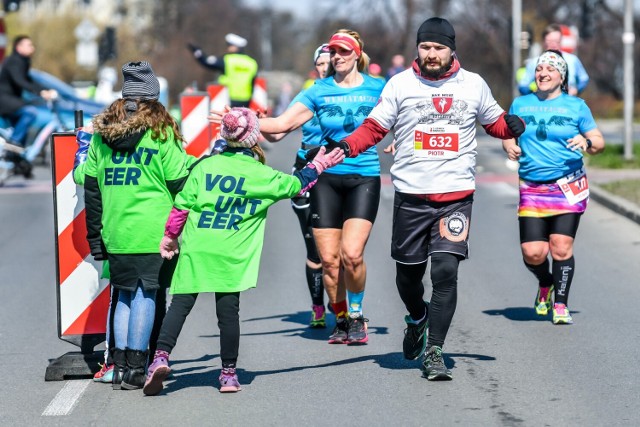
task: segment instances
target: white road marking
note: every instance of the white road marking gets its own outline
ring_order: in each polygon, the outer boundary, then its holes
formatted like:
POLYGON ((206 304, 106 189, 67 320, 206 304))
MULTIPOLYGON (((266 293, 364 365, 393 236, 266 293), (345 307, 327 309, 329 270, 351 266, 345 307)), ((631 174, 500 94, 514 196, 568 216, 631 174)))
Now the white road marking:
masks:
POLYGON ((67 381, 65 385, 45 409, 42 414, 42 416, 62 416, 67 415, 71 412, 86 389, 91 382, 91 379, 85 380, 75 380, 67 381))

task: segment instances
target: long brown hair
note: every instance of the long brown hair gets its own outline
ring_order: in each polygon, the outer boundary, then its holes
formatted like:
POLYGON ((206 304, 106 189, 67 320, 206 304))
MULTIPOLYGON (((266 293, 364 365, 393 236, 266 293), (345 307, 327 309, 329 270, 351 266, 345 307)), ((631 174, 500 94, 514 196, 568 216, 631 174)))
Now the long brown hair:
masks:
MULTIPOLYGON (((358 43, 360 47, 361 54, 357 62, 357 68, 359 72, 364 72, 368 68, 370 60, 369 56, 364 52, 364 43, 361 38, 358 32, 348 29, 338 29, 334 34, 340 33, 344 33, 348 34, 354 38, 358 43)), ((336 73, 334 67, 330 61, 327 73, 327 77, 334 76, 336 73)))
POLYGON ((121 98, 115 101, 100 114, 100 118, 106 123, 116 123, 125 121, 132 115, 131 111, 126 108, 124 104, 134 102, 137 108, 134 114, 145 117, 145 121, 152 130, 151 138, 161 141, 166 141, 169 136, 166 129, 171 128, 175 137, 175 140, 181 143, 185 141, 175 120, 169 113, 162 103, 156 100, 128 99, 121 98))

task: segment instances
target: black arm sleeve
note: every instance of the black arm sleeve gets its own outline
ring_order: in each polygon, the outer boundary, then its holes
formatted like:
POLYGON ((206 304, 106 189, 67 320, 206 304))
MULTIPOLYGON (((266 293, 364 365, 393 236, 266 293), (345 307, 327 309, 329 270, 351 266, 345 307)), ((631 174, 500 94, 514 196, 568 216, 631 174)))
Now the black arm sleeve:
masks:
POLYGON ((215 70, 219 71, 224 74, 225 70, 224 57, 216 57, 216 61, 210 62, 207 61, 208 56, 203 53, 203 55, 199 57, 194 57, 200 64, 206 68, 215 70))
POLYGON ((84 187, 85 197, 86 222, 87 234, 87 238, 91 253, 96 260, 103 260, 107 259, 107 252, 103 242, 101 234, 102 226, 102 211, 103 211, 101 194, 96 177, 86 176, 84 187))

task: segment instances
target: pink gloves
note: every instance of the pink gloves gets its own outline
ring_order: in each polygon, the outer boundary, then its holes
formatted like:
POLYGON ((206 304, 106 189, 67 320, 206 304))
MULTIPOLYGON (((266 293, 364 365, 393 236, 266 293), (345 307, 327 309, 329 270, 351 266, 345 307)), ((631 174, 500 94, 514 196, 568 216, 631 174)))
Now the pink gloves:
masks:
POLYGON ((327 155, 325 146, 322 146, 316 155, 311 162, 314 166, 319 176, 325 170, 338 164, 344 160, 345 154, 343 150, 339 148, 335 148, 330 152, 327 155))

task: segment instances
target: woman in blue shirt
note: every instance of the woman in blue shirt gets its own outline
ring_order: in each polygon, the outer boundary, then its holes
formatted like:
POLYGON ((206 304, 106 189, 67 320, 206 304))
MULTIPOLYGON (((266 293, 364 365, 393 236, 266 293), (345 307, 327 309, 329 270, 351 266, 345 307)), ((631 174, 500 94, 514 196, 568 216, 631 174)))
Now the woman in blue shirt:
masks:
MULTIPOLYGON (((366 321, 362 312, 362 301, 364 294, 366 275, 366 267, 364 261, 364 249, 376 217, 380 194, 380 167, 377 152, 373 147, 354 158, 347 158, 343 163, 328 169, 311 191, 311 208, 314 239, 322 262, 324 285, 336 318, 336 326, 329 338, 329 343, 366 343, 368 339, 366 321), (348 295, 348 305, 346 300, 345 287, 348 295)), ((288 133, 300 127, 316 115, 322 132, 322 140, 328 137, 340 141, 361 124, 378 101, 384 82, 363 73, 370 61, 363 49, 364 44, 357 32, 345 29, 335 32, 328 44, 330 51, 330 61, 328 77, 318 80, 301 95, 284 113, 277 117, 260 119, 261 132, 268 134, 288 133)))
POLYGON ((553 298, 553 324, 572 324, 572 318, 567 307, 569 291, 574 274, 575 264, 573 253, 573 245, 580 219, 586 208, 588 200, 588 182, 583 163, 583 153, 598 154, 604 150, 604 139, 595 122, 589 108, 583 100, 568 94, 568 80, 567 63, 559 51, 547 50, 539 57, 535 71, 535 78, 538 89, 535 93, 519 97, 514 100, 509 113, 519 115, 528 125, 517 143, 515 139, 502 141, 510 160, 519 160, 520 198, 518 209, 521 248, 525 265, 536 277, 539 285, 534 307, 538 315, 546 315, 552 307, 551 299, 553 298), (551 266, 548 259, 550 253, 552 260, 551 266))

